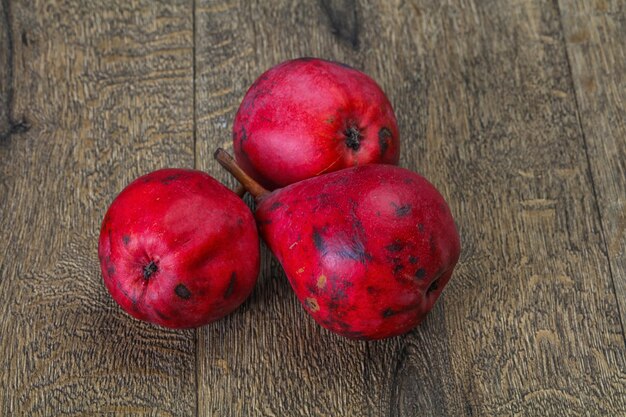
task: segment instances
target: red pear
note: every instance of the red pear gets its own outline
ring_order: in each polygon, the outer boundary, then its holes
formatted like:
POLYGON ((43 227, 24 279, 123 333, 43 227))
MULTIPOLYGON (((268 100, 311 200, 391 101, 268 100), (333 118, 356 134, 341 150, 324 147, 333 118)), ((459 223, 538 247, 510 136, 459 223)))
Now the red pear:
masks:
POLYGON ((235 310, 251 293, 259 272, 259 242, 255 223, 251 211, 238 196, 207 174, 199 171, 183 169, 162 169, 140 177, 127 186, 115 199, 105 215, 100 234, 98 251, 104 283, 114 300, 133 317, 170 328, 187 328, 200 326, 216 320, 235 310))
POLYGON ((291 285, 304 307, 318 323, 330 330, 346 337, 362 339, 380 339, 402 334, 417 326, 431 309, 451 277, 460 254, 460 240, 452 215, 444 199, 432 184, 416 173, 391 165, 368 165, 350 168, 302 181, 269 193, 246 175, 225 152, 218 150, 216 157, 257 199, 256 219, 262 236, 283 267, 291 285))
POLYGON ((321 174, 339 170, 350 166, 377 163, 397 164, 400 152, 398 127, 392 106, 382 90, 374 80, 362 72, 343 64, 315 58, 301 58, 284 62, 271 68, 259 77, 247 92, 237 112, 233 127, 234 152, 238 164, 251 176, 266 188, 273 189, 321 174))

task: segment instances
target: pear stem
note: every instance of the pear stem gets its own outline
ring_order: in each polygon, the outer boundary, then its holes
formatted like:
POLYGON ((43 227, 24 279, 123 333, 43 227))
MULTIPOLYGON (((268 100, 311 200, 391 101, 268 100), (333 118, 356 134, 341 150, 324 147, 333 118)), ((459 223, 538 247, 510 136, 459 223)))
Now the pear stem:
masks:
POLYGON ((257 200, 270 192, 263 187, 241 169, 231 155, 221 148, 218 148, 214 154, 214 158, 243 185, 248 192, 257 200))

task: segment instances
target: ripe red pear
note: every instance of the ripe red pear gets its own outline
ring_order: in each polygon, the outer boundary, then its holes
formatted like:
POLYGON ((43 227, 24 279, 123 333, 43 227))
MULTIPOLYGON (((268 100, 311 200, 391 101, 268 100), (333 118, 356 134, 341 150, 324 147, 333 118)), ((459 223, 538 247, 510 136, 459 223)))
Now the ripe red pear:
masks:
POLYGON ((419 324, 432 307, 451 277, 460 254, 460 240, 452 215, 444 199, 431 183, 416 173, 391 165, 368 165, 350 168, 302 181, 269 193, 244 174, 223 151, 218 150, 216 157, 257 199, 256 219, 262 236, 283 267, 294 291, 304 307, 318 323, 330 330, 346 337, 362 339, 379 339, 403 334, 419 324))
POLYGON ((342 64, 315 58, 301 58, 284 62, 268 70, 257 79, 247 92, 237 112, 233 127, 234 152, 238 164, 254 179, 268 189, 274 189, 321 174, 352 166, 373 163, 397 164, 400 152, 398 127, 392 106, 382 90, 374 80, 362 72, 342 64))
POLYGON ((257 279, 259 268, 259 241, 254 219, 249 209, 238 196, 207 174, 199 171, 183 169, 162 169, 140 177, 127 186, 113 201, 104 218, 100 234, 98 251, 104 283, 113 298, 124 310, 135 318, 171 328, 190 328, 207 324, 232 312, 249 296, 257 279))

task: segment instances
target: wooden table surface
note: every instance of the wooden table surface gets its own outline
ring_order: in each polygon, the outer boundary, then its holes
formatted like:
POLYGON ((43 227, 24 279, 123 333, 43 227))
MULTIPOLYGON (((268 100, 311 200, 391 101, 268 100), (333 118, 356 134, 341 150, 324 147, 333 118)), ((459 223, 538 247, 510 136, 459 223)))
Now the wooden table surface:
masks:
POLYGON ((1 0, 0 7, 0 415, 7 416, 435 416, 626 416, 626 2, 619 0, 506 0, 275 1, 215 0, 82 0, 1 0), (161 167, 193 167, 204 170, 234 188, 235 182, 211 158, 216 146, 231 148, 232 119, 246 90, 258 75, 279 61, 300 56, 317 56, 345 62, 368 73, 380 83, 395 107, 402 136, 401 165, 425 174, 449 201, 462 237, 463 253, 455 275, 433 311, 419 328, 404 336, 378 342, 349 341, 318 327, 300 306, 275 258, 263 247, 261 275, 253 295, 239 310, 221 321, 196 330, 170 331, 131 319, 118 308, 103 287, 96 252, 100 221, 112 198, 135 177, 161 167))

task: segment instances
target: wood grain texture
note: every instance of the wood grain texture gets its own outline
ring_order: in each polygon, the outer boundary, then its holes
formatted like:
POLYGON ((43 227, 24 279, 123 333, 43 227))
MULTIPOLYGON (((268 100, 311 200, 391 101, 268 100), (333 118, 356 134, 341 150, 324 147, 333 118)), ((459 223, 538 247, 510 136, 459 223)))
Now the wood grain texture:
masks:
MULTIPOLYGON (((199 416, 285 416, 296 415, 327 416, 340 414, 354 416, 367 416, 366 391, 364 372, 366 347, 362 344, 343 340, 322 330, 306 316, 292 292, 281 268, 267 250, 263 247, 262 273, 251 299, 233 315, 199 332, 198 356, 199 360, 199 416)), ((321 23, 309 16, 321 18, 319 5, 315 3, 225 1, 201 1, 196 6, 196 43, 197 161, 199 167, 232 186, 234 182, 211 156, 218 145, 232 150, 231 130, 233 117, 247 88, 263 70, 283 59, 303 55, 318 55, 325 50, 330 57, 336 45, 334 36, 328 30, 320 31, 314 28, 321 23), (286 37, 286 28, 292 32, 286 37)))
POLYGON ((459 0, 330 0, 308 1, 180 0, 170 1, 0 0, 0 300, 0 416, 88 415, 205 416, 507 416, 626 415, 626 357, 624 323, 626 293, 625 238, 625 9, 618 0, 501 1, 459 0), (198 167, 234 188, 235 182, 211 158, 216 146, 231 148, 232 119, 249 85, 265 70, 285 59, 312 55, 345 62, 370 74, 384 88, 395 108, 402 137, 401 165, 424 174, 448 199, 462 235, 463 253, 457 271, 436 307, 421 326, 405 336, 379 342, 352 342, 321 329, 301 308, 276 260, 263 246, 262 273, 252 297, 230 317, 195 331, 168 331, 132 320, 116 306, 102 285, 95 248, 101 220, 112 198, 134 177, 163 166, 198 167))
POLYGON ((581 127, 583 132, 601 218, 605 252, 610 261, 610 270, 621 314, 622 330, 626 323, 626 4, 622 1, 610 1, 600 0, 593 2, 567 0, 559 2, 564 33, 579 111, 581 127))
POLYGON ((45 1, 3 1, 0 24, 3 57, 1 74, 3 133, 0 139, 0 300, 0 416, 98 415, 155 416, 186 416, 195 414, 196 404, 194 332, 165 331, 130 318, 115 305, 103 286, 97 259, 97 238, 102 217, 113 197, 133 178, 161 166, 193 166, 192 2, 188 1, 123 1, 89 2, 75 0, 45 1), (12 126, 23 119, 30 130, 7 128, 6 119, 12 126))
MULTIPOLYGON (((405 67, 393 78, 397 84, 413 68, 410 87, 400 94, 395 108, 417 109, 401 120, 401 132, 415 132, 417 144, 408 150, 408 164, 426 174, 447 196, 459 223, 464 247, 461 264, 443 299, 441 314, 429 317, 440 322, 449 345, 437 358, 444 364, 448 354, 450 366, 435 371, 451 379, 453 389, 443 388, 440 408, 425 414, 474 415, 619 415, 624 413, 625 365, 623 337, 602 240, 567 61, 557 6, 543 2, 423 2, 405 3, 400 22, 385 22, 384 28, 403 28, 411 36, 387 35, 388 42, 413 53, 404 55, 405 67)), ((390 407, 400 407, 400 415, 419 414, 425 408, 416 400, 399 402, 391 396, 390 407)), ((399 381, 410 380, 428 371, 415 365, 407 354, 407 371, 399 381)), ((420 355, 433 350, 421 347, 420 355)))
POLYGON ((595 204, 565 49, 557 5, 538 2, 466 2, 434 8, 417 8, 425 16, 447 16, 421 39, 434 53, 426 68, 424 91, 428 91, 425 144, 432 149, 439 149, 449 159, 424 166, 426 174, 447 190, 459 219, 464 245, 463 261, 445 297, 445 321, 450 340, 452 365, 466 401, 466 413, 477 415, 621 415, 626 409, 623 396, 626 391, 624 344, 607 260, 602 250, 601 226, 595 204))
POLYGON ((354 415, 618 415, 625 412, 625 360, 623 336, 593 193, 557 5, 543 2, 400 1, 374 5, 351 1, 291 2, 230 2, 200 1, 196 12, 197 66, 197 151, 201 167, 233 184, 209 157, 216 145, 229 146, 232 117, 249 84, 264 70, 285 59, 309 55, 344 61, 377 78, 395 106, 403 138, 402 165, 424 173, 447 197, 458 220, 464 244, 462 263, 442 300, 423 325, 405 337, 374 343, 356 343, 339 339, 313 324, 300 307, 275 261, 266 251, 260 285, 244 309, 199 336, 199 415, 354 415))

